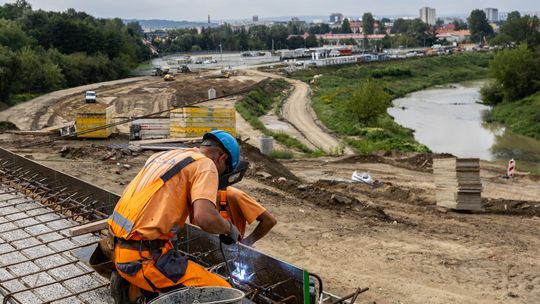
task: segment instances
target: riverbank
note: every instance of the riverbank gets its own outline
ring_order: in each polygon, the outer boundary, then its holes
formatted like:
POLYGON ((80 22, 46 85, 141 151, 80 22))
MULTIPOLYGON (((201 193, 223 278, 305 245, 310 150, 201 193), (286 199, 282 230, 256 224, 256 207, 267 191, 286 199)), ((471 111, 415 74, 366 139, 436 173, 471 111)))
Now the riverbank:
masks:
POLYGON ((393 61, 369 63, 347 66, 329 67, 300 71, 291 77, 308 82, 312 81, 313 96, 312 105, 320 120, 329 128, 343 137, 344 141, 362 154, 380 151, 398 150, 402 151, 425 152, 430 150, 416 141, 412 130, 402 127, 395 123, 390 115, 385 114, 370 122, 357 122, 353 115, 346 106, 348 92, 355 90, 359 84, 369 79, 381 83, 385 90, 393 99, 404 96, 408 93, 439 85, 477 79, 482 79, 487 77, 489 61, 493 56, 488 53, 465 53, 442 56, 393 61), (315 75, 323 75, 315 78, 315 75))
POLYGON ((486 120, 490 122, 497 122, 506 126, 515 133, 519 134, 539 140, 540 140, 540 91, 534 94, 517 101, 509 102, 505 102, 495 105, 486 120))

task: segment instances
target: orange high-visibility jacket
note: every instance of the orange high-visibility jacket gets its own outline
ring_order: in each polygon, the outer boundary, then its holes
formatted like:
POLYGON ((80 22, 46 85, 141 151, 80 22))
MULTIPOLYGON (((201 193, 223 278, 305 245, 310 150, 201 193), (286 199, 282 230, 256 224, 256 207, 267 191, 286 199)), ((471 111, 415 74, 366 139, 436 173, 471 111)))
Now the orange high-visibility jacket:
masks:
POLYGON ((215 202, 218 183, 218 173, 213 162, 198 152, 198 149, 168 151, 156 154, 149 159, 143 168, 129 185, 120 199, 108 221, 113 234, 117 237, 129 240, 140 240, 169 239, 172 235, 170 231, 174 225, 183 226, 191 208, 191 202, 200 199, 206 199, 215 202))

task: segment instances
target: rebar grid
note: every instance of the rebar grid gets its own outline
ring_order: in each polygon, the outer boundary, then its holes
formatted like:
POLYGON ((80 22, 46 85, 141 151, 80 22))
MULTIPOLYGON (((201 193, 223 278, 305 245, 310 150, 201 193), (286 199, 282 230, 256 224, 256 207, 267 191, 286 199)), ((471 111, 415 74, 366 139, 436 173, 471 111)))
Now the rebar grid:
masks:
MULTIPOLYGON (((89 234, 73 237, 69 235, 67 230, 79 225, 79 223, 106 218, 106 213, 97 210, 102 208, 97 201, 68 192, 69 185, 57 186, 49 185, 46 178, 41 178, 27 169, 15 166, 5 161, 0 163, 0 226, 5 227, 0 234, 0 258, 0 271, 4 274, 0 278, 0 292, 3 297, 3 303, 26 303, 38 301, 45 303, 64 301, 84 303, 96 303, 96 299, 91 293, 103 289, 101 293, 106 293, 105 289, 109 283, 104 279, 73 256, 69 251, 92 245, 98 240, 97 236, 89 234), (35 277, 35 283, 28 282, 30 277, 35 277)), ((109 301, 104 298, 103 302, 109 301)))

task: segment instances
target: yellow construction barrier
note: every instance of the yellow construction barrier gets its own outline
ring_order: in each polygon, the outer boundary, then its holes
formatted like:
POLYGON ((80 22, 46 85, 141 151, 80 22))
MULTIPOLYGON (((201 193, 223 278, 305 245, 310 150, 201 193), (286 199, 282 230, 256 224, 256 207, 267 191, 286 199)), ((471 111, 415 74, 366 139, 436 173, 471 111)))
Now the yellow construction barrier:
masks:
POLYGON ((83 138, 107 138, 112 134, 111 128, 106 128, 91 132, 85 134, 84 131, 107 125, 112 122, 112 113, 113 109, 112 106, 101 104, 88 104, 81 108, 78 112, 76 118, 76 127, 77 133, 84 133, 76 136, 83 138))
POLYGON ((199 137, 210 131, 219 129, 227 131, 236 136, 236 113, 234 108, 196 108, 192 107, 173 110, 171 113, 170 128, 170 136, 174 138, 195 137, 199 137))

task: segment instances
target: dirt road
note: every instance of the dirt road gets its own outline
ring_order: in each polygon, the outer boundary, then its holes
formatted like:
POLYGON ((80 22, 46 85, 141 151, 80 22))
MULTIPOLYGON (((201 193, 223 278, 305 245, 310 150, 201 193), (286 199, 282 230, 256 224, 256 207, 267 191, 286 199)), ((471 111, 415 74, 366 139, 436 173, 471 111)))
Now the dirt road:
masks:
POLYGON ((294 89, 284 104, 282 111, 283 117, 299 131, 304 137, 308 141, 308 145, 314 146, 328 153, 335 154, 341 149, 344 149, 344 153, 351 156, 353 152, 349 147, 341 148, 343 146, 338 139, 329 134, 329 131, 324 129, 320 124, 317 124, 316 119, 310 104, 310 97, 311 91, 308 85, 303 82, 279 76, 275 74, 252 70, 247 73, 264 76, 271 78, 280 78, 285 80, 293 85, 294 89))

